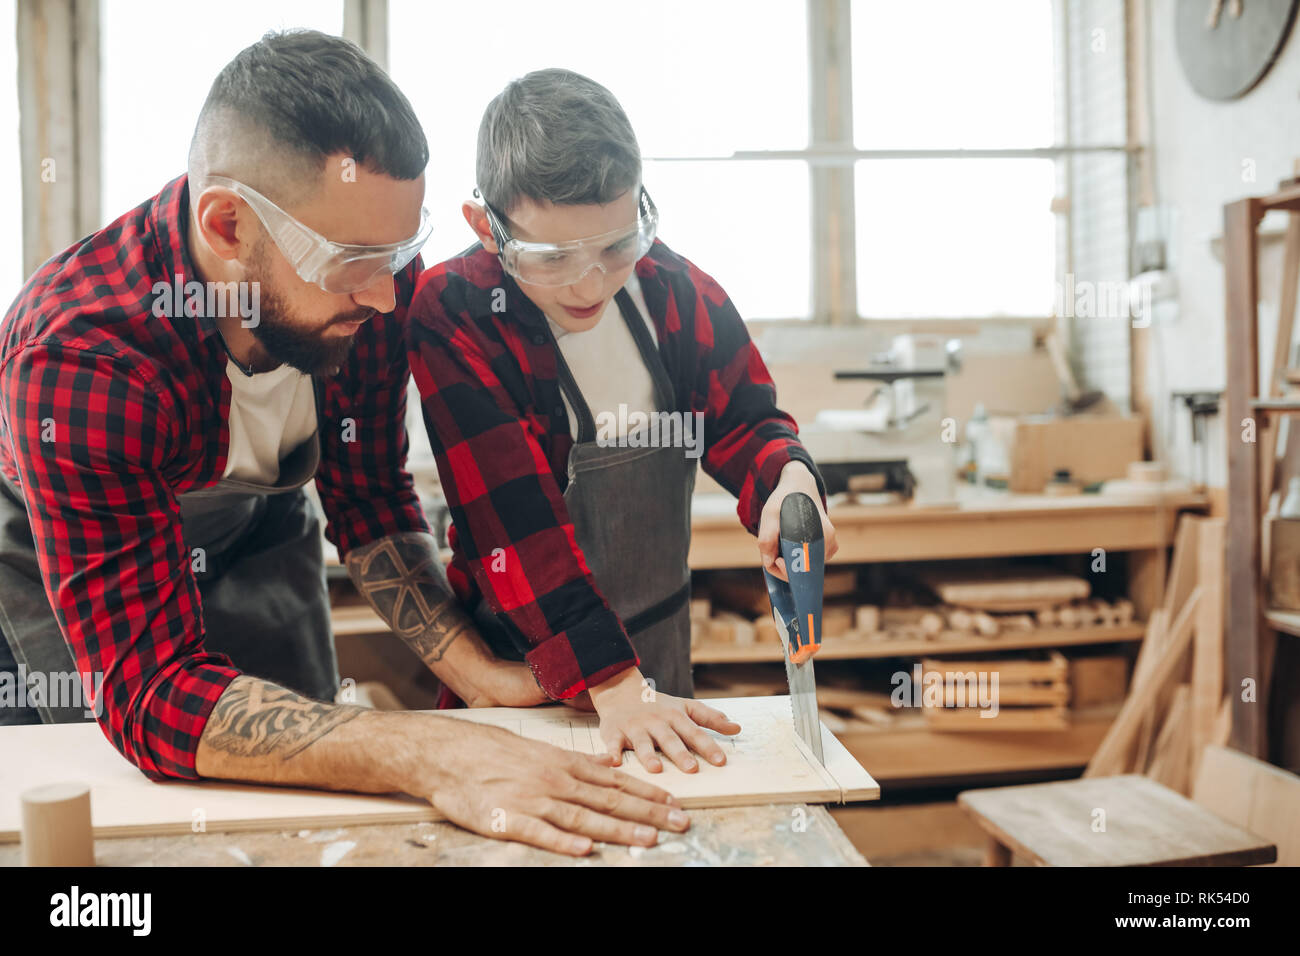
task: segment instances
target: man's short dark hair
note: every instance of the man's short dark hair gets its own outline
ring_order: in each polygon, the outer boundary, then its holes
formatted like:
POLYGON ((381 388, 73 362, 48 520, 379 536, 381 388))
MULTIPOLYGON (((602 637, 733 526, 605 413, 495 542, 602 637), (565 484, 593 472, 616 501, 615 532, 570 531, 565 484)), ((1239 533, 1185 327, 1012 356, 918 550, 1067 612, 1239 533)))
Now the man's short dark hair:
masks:
POLYGON ((416 179, 424 170, 429 160, 428 142, 408 100, 378 65, 351 41, 314 30, 271 32, 235 56, 217 75, 199 116, 190 153, 190 178, 201 180, 205 174, 220 174, 239 179, 280 201, 288 201, 293 194, 313 185, 329 155, 344 153, 360 166, 400 180, 416 179))
POLYGON ((595 81, 569 70, 545 68, 512 81, 488 105, 479 127, 476 164, 477 184, 487 202, 506 214, 522 198, 557 204, 605 204, 641 183, 642 164, 637 140, 625 112, 610 91, 595 81))

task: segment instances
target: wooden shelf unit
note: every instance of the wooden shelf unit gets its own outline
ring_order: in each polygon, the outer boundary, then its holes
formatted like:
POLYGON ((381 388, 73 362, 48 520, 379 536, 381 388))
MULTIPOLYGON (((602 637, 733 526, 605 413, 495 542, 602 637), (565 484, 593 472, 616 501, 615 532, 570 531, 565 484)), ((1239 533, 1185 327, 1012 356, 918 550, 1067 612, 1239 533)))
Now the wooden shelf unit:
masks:
MULTIPOLYGON (((1090 627, 1073 629, 1053 628, 1009 632, 993 637, 970 636, 951 632, 932 640, 920 638, 873 638, 866 636, 825 638, 816 660, 870 659, 975 653, 1141 641, 1146 627, 1141 622, 1124 626, 1090 627)), ((714 644, 703 643, 692 649, 692 663, 780 662, 783 658, 782 649, 775 644, 759 643, 749 645, 714 644)))
MULTIPOLYGON (((1273 655, 1278 633, 1300 634, 1300 615, 1269 609, 1263 576, 1262 527, 1274 489, 1280 487, 1278 456, 1281 419, 1300 411, 1300 402, 1287 394, 1287 366, 1292 350, 1300 256, 1300 184, 1290 183, 1271 196, 1245 198, 1224 206, 1225 332, 1225 429, 1227 461, 1227 505, 1225 665, 1227 687, 1239 687, 1245 678, 1256 682, 1257 701, 1243 702, 1239 693, 1232 693, 1233 708, 1230 747, 1252 756, 1267 759, 1268 741, 1267 719, 1273 655), (1266 212, 1276 209, 1288 211, 1277 324, 1271 373, 1261 382, 1258 319, 1259 296, 1259 226, 1266 212), (1256 434, 1248 437, 1245 431, 1253 423, 1256 434)), ((1282 461, 1293 475, 1298 442, 1293 440, 1282 461)))

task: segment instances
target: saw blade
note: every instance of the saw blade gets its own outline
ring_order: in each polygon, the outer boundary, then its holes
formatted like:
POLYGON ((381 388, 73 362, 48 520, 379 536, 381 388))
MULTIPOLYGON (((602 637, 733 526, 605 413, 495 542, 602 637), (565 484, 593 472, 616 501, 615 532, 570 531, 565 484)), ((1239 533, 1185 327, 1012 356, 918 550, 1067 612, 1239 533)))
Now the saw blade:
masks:
POLYGON ((819 763, 824 763, 821 730, 817 700, 813 661, 809 659, 802 664, 795 664, 791 661, 788 642, 783 642, 785 662, 794 727, 798 735, 809 746, 819 763))

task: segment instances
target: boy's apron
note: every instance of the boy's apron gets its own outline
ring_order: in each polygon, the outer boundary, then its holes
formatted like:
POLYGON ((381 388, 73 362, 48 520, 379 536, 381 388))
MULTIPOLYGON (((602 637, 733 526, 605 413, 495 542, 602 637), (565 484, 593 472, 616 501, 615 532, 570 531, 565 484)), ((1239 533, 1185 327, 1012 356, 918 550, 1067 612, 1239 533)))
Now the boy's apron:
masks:
MULTIPOLYGON (((314 378, 318 430, 281 462, 279 481, 272 485, 222 478, 216 485, 179 495, 186 551, 201 594, 205 650, 227 654, 241 671, 271 680, 306 696, 333 702, 339 685, 318 517, 303 488, 317 471, 323 386, 314 378)), ((0 672, 22 665, 27 673, 72 673, 78 669, 48 601, 22 496, 5 480, 0 482, 0 637, 0 672)), ((11 714, 9 722, 70 722, 85 720, 84 707, 51 707, 52 700, 33 704, 29 697, 27 715, 11 714)))
MULTIPOLYGON (((568 459, 568 484, 563 496, 580 547, 599 589, 622 622, 640 659, 640 670, 658 692, 681 697, 694 697, 690 658, 690 572, 687 560, 690 542, 691 501, 695 482, 695 459, 687 456, 684 447, 619 447, 599 444, 593 415, 560 351, 555 348, 561 387, 577 417, 579 433, 568 459)), ((658 409, 667 413, 675 408, 674 391, 656 344, 625 288, 614 298, 654 383, 658 409)), ((524 652, 482 600, 474 617, 482 634, 499 656, 521 661, 524 652)))

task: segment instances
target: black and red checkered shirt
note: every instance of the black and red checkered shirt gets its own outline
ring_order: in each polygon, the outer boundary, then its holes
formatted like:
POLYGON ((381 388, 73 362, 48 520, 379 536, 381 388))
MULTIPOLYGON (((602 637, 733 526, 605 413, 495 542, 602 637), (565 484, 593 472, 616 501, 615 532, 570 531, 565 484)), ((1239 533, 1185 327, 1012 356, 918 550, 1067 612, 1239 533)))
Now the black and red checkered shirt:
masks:
MULTIPOLYGON (((580 549, 562 497, 573 440, 559 385, 555 348, 542 313, 503 272, 498 257, 477 245, 420 276, 408 326, 411 370, 421 392, 424 414, 452 519, 450 580, 458 596, 469 605, 484 597, 492 611, 531 648, 526 656, 542 689, 554 698, 569 698, 638 662, 621 621, 605 600, 580 549)), ((795 421, 777 408, 771 377, 730 299, 714 280, 658 241, 635 268, 674 393, 675 411, 704 412, 704 470, 739 499, 739 520, 756 534, 761 511, 787 462, 802 461, 817 475, 812 459, 798 441, 795 421)))
MULTIPOLYGON (((212 318, 155 316, 155 284, 198 278, 186 245, 189 188, 181 176, 150 200, 42 265, 5 315, 0 351, 0 468, 23 492, 48 597, 82 674, 104 673, 101 727, 115 747, 151 778, 195 778, 195 752, 209 712, 237 671, 227 656, 205 652, 201 602, 182 531, 177 495, 216 484, 227 465, 230 392, 224 343, 212 318)), ((365 323, 341 372, 326 382, 320 432, 322 460, 315 480, 328 521, 326 534, 341 553, 396 532, 429 530, 405 465, 407 446, 404 416, 408 368, 402 338, 403 315, 420 268, 418 259, 397 278, 397 310, 365 323)))

